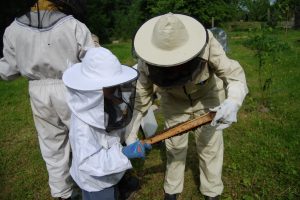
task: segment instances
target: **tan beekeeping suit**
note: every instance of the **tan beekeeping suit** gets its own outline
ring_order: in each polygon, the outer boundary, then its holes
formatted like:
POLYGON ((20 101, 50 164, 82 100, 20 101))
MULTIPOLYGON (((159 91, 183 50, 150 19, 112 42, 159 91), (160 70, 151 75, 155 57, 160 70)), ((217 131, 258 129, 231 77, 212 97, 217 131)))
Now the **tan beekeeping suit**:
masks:
MULTIPOLYGON (((194 75, 192 80, 181 86, 169 88, 160 88, 161 100, 160 106, 165 119, 165 128, 172 126, 209 111, 209 109, 218 106, 226 98, 231 99, 241 106, 244 98, 248 91, 244 71, 238 62, 230 59, 226 55, 221 46, 213 36, 211 32, 208 32, 208 42, 205 48, 199 56, 203 59, 201 66, 194 75)), ((195 134, 199 163, 201 185, 200 190, 204 195, 211 196, 221 195, 223 188, 221 177, 223 158, 223 140, 222 131, 217 131, 210 124, 196 130, 195 134)), ((165 177, 164 188, 165 192, 171 194, 181 193, 183 189, 184 173, 186 157, 188 145, 188 134, 178 136, 165 140, 167 152, 167 168, 165 177)), ((136 112, 145 113, 151 104, 151 100, 153 91, 152 82, 148 77, 149 73, 145 62, 139 59, 138 68, 140 73, 140 77, 137 84, 137 90, 135 106, 136 112)))

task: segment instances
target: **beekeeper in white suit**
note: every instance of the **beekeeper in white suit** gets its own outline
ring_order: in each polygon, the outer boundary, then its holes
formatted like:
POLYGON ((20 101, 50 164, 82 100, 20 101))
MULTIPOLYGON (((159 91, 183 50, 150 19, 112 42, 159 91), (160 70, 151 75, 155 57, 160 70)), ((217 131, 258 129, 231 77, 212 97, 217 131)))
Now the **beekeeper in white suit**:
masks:
POLYGON ((138 142, 123 148, 120 142, 120 139, 126 126, 131 121, 134 104, 136 83, 138 76, 138 72, 134 69, 120 64, 117 58, 107 49, 101 47, 99 48, 92 48, 88 50, 82 62, 74 65, 65 72, 63 76, 63 80, 69 90, 68 104, 72 112, 70 134, 69 136, 73 154, 71 169, 70 171, 73 178, 82 190, 84 200, 118 200, 117 185, 123 176, 126 170, 132 168, 129 158, 139 158, 145 156, 145 148, 149 148, 149 145, 138 142))
MULTIPOLYGON (((3 53, 4 57, 0 61, 0 75, 3 80, 11 80, 21 76, 26 77, 29 81, 29 92, 34 121, 37 130, 40 147, 43 158, 45 161, 49 176, 49 183, 52 196, 64 199, 70 198, 73 184, 69 173, 70 157, 71 152, 69 142, 68 135, 70 112, 66 102, 66 89, 61 79, 63 73, 67 68, 70 63, 77 63, 84 55, 87 48, 94 46, 90 31, 85 25, 73 17, 62 12, 65 9, 69 11, 68 4, 64 4, 65 1, 53 1, 60 3, 59 7, 50 1, 42 0, 37 1, 31 1, 34 5, 28 13, 16 19, 6 30, 3 38, 4 46, 3 53)), ((29 11, 33 4, 32 4, 27 6, 29 11)))
MULTIPOLYGON (((217 112, 212 124, 201 127, 194 131, 199 161, 200 177, 200 190, 206 199, 218 199, 223 190, 223 184, 221 178, 224 148, 222 130, 237 121, 237 113, 248 91, 244 71, 238 62, 228 58, 219 42, 214 37, 212 33, 204 28, 201 23, 191 17, 184 15, 168 13, 151 19, 143 24, 136 33, 134 40, 134 47, 138 57, 138 70, 140 74, 137 84, 137 89, 135 109, 143 114, 151 105, 151 99, 153 91, 153 83, 159 87, 161 98, 160 107, 165 119, 165 129, 205 113, 211 109, 217 112)), ((165 140, 167 159, 167 164, 164 184, 165 200, 174 200, 183 189, 185 165, 188 143, 188 133, 165 140)))

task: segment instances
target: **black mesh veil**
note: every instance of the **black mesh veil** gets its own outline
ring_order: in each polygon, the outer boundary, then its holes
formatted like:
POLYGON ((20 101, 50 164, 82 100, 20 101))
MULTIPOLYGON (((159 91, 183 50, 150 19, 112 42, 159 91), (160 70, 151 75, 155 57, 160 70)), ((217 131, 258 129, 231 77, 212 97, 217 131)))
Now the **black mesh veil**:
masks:
POLYGON ((181 86, 185 84, 190 80, 192 80, 193 73, 198 69, 200 69, 203 61, 200 57, 197 57, 183 64, 172 67, 162 67, 149 64, 148 63, 146 64, 148 68, 149 72, 149 79, 155 84, 161 87, 166 87, 181 86))
POLYGON ((72 15, 77 19, 84 23, 86 22, 86 6, 87 0, 48 0, 53 3, 54 3, 59 10, 65 14, 70 15, 72 15))
POLYGON ((86 17, 86 0, 49 0, 47 1, 52 3, 56 9, 52 10, 50 9, 40 8, 40 6, 38 0, 34 0, 36 1, 29 1, 32 2, 27 4, 28 8, 27 9, 28 12, 26 12, 25 15, 21 15, 16 19, 21 23, 22 23, 31 27, 42 29, 45 28, 49 28, 53 26, 55 24, 61 19, 68 15, 72 15, 77 19, 85 23, 86 17), (29 6, 33 6, 34 5, 36 9, 36 12, 29 12, 30 11, 30 7, 29 6))
POLYGON ((123 128, 129 124, 132 118, 133 111, 135 99, 136 86, 137 78, 136 78, 132 80, 115 86, 107 87, 103 88, 104 96, 104 103, 105 119, 104 119, 106 127, 106 131, 109 132, 118 129, 123 128))

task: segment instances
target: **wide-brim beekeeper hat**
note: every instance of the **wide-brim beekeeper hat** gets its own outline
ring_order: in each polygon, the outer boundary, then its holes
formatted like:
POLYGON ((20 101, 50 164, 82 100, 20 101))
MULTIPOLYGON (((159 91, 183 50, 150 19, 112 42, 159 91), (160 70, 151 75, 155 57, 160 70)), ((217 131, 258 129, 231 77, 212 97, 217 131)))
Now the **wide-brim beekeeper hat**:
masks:
POLYGON ((150 64, 159 66, 168 67, 179 65, 188 61, 198 55, 205 46, 207 42, 207 31, 201 23, 192 17, 180 14, 169 13, 164 15, 158 16, 151 19, 144 23, 138 30, 134 39, 134 49, 139 58, 150 64))
POLYGON ((121 65, 118 59, 108 49, 101 47, 96 48, 92 48, 88 50, 85 56, 81 62, 73 65, 64 72, 62 79, 66 86, 73 89, 86 91, 97 90, 127 82, 138 78, 138 72, 134 69, 127 66, 121 65))

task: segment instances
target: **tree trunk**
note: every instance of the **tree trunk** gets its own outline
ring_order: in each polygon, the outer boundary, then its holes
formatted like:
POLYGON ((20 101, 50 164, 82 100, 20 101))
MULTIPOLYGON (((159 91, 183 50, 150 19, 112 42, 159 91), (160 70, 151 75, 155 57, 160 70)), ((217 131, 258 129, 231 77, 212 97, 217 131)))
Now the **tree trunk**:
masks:
POLYGON ((297 5, 295 8, 295 26, 293 26, 297 29, 300 29, 300 5, 297 5))

